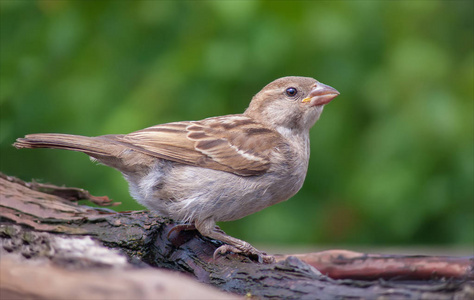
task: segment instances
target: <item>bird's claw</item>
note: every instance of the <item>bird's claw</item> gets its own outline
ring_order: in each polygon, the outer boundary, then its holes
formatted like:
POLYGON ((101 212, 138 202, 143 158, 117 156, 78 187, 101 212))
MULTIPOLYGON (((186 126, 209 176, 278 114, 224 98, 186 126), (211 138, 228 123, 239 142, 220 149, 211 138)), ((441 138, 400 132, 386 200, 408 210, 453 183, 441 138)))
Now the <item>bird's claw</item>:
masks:
POLYGON ((219 255, 223 255, 227 253, 227 252, 231 252, 241 254, 243 254, 250 257, 252 256, 256 256, 258 260, 259 263, 263 263, 267 264, 274 263, 276 259, 272 256, 265 253, 254 248, 243 250, 231 245, 226 244, 221 246, 215 250, 213 256, 214 260, 216 260, 218 256, 219 255))

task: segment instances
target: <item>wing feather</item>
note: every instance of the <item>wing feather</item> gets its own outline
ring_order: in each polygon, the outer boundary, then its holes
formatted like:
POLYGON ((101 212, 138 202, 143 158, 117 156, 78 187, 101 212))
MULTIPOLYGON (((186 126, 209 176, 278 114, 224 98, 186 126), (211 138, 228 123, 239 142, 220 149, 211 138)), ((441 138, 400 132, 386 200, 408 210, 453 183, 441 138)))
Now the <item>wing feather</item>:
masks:
POLYGON ((225 171, 244 176, 249 176, 261 174, 268 170, 270 166, 272 152, 283 140, 278 132, 271 130, 243 115, 229 115, 229 116, 209 118, 199 121, 176 122, 154 126, 122 136, 116 136, 118 141, 129 145, 134 149, 156 157, 196 166, 225 171))

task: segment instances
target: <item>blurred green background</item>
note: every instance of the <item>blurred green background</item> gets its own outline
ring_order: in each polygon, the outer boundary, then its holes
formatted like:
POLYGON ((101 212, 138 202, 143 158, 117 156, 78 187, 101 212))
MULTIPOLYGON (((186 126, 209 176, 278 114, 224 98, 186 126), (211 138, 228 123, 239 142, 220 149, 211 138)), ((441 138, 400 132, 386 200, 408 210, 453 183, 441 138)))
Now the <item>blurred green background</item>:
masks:
POLYGON ((287 245, 439 245, 472 247, 474 240, 474 107, 474 24, 473 1, 56 1, 0 0, 0 130, 1 172, 24 179, 85 188, 95 195, 106 195, 123 203, 118 210, 141 209, 129 196, 127 186, 119 172, 90 162, 84 154, 57 150, 15 150, 11 145, 15 139, 29 133, 57 132, 87 135, 126 133, 161 123, 243 112, 252 96, 273 79, 288 75, 310 76, 338 89, 342 95, 328 105, 311 133, 311 159, 308 174, 302 190, 292 199, 238 221, 221 224, 228 233, 251 242, 287 245))

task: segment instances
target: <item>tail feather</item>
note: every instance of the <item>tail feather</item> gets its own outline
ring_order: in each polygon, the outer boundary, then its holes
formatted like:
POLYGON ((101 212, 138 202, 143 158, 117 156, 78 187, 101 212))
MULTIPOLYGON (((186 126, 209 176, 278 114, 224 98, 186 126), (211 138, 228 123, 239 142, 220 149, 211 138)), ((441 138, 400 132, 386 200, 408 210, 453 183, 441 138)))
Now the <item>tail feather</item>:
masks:
POLYGON ((46 133, 48 134, 33 134, 27 135, 23 138, 18 138, 13 145, 14 146, 19 149, 24 148, 28 148, 32 149, 37 148, 47 148, 62 149, 82 152, 92 156, 96 155, 105 156, 113 155, 118 145, 108 140, 97 137, 90 137, 66 134, 46 133))

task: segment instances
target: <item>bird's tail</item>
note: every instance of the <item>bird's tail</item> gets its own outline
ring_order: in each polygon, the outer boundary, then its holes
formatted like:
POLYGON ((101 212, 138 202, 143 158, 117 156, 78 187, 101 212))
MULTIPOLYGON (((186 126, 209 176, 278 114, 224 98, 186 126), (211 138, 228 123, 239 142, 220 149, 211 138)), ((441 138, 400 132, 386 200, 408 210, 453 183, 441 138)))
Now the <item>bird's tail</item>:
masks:
POLYGON ((123 150, 123 146, 112 141, 104 137, 90 137, 66 134, 46 133, 42 134, 31 134, 27 135, 23 138, 18 138, 13 145, 19 149, 24 148, 28 148, 32 149, 37 148, 47 148, 62 149, 82 152, 94 157, 99 156, 109 156, 116 155, 119 151, 123 150))
POLYGON ((129 175, 148 168, 153 163, 155 158, 140 151, 133 151, 135 147, 128 143, 121 141, 122 135, 108 135, 93 137, 65 134, 50 133, 32 134, 27 135, 23 138, 18 138, 13 145, 18 149, 25 148, 48 148, 61 149, 82 152, 88 155, 101 163, 119 170, 123 173, 129 175))

